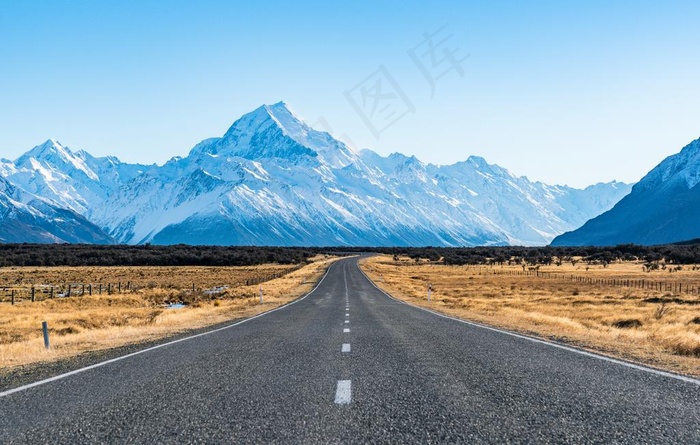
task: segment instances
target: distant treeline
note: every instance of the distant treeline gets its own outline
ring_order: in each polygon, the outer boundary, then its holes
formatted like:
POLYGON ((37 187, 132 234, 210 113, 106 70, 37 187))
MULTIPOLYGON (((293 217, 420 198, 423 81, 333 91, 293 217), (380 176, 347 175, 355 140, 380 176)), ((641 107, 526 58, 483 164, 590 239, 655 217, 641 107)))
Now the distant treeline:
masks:
POLYGON ((193 246, 185 245, 157 246, 153 245, 111 245, 53 244, 0 244, 0 267, 15 266, 250 266, 268 263, 291 264, 302 263, 319 253, 321 249, 311 248, 193 246))
POLYGON ((662 261, 677 264, 700 264, 700 243, 681 244, 657 246, 646 246, 627 244, 610 247, 523 247, 512 246, 457 248, 429 247, 236 247, 175 245, 167 246, 145 245, 134 246, 128 245, 28 244, 0 244, 0 267, 15 266, 250 266, 268 263, 299 264, 318 254, 381 253, 418 260, 422 259, 452 265, 514 264, 547 265, 566 262, 583 262, 593 264, 608 264, 619 260, 626 261, 637 260, 653 263, 662 261))
POLYGON ((436 248, 432 247, 418 248, 391 248, 377 249, 383 252, 398 256, 407 256, 414 259, 425 259, 451 265, 510 264, 549 265, 559 262, 583 262, 593 264, 608 264, 618 260, 627 261, 639 260, 651 263, 663 261, 667 263, 682 264, 700 264, 700 243, 681 244, 652 246, 645 246, 629 244, 607 247, 524 247, 510 246, 459 248, 436 248))

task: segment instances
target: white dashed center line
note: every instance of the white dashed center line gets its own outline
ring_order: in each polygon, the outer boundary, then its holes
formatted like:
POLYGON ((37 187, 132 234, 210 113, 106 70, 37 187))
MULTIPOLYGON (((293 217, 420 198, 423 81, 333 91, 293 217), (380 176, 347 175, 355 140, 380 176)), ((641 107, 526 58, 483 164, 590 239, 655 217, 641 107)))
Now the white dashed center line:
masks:
POLYGON ((351 380, 339 380, 337 384, 335 399, 336 404, 351 404, 351 380))
MULTIPOLYGON (((335 404, 342 405, 346 405, 350 404, 352 399, 351 386, 351 380, 338 380, 335 397, 335 404)), ((346 269, 347 269, 347 262, 344 269, 345 295, 346 304, 345 305, 345 319, 344 324, 349 324, 349 293, 346 269)), ((343 343, 341 349, 341 353, 350 353, 351 349, 350 343, 343 343)), ((350 329, 346 327, 343 329, 343 333, 349 333, 350 329)))

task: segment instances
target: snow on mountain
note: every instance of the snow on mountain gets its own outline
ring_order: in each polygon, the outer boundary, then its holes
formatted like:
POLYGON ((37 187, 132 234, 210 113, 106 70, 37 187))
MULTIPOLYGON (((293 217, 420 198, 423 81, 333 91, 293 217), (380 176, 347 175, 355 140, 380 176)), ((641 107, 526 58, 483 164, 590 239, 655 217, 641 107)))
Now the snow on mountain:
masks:
POLYGON ((78 214, 70 210, 58 207, 46 200, 35 196, 24 191, 11 184, 4 178, 0 176, 0 242, 79 243, 107 244, 112 243, 113 239, 96 226, 78 214))
POLYGON ((697 223, 700 216, 700 139, 692 142, 676 154, 666 158, 635 185, 627 196, 620 201, 610 210, 592 219, 576 230, 562 234, 553 240, 552 245, 615 245, 625 243, 648 244, 661 244, 688 240, 700 237, 700 227, 697 223))
POLYGON ((629 186, 622 184, 601 185, 597 189, 581 190, 559 186, 550 186, 540 183, 533 183, 524 177, 517 177, 504 168, 488 164, 483 158, 471 156, 467 161, 447 166, 424 165, 415 159, 397 153, 385 158, 365 149, 360 155, 369 163, 376 166, 403 195, 427 193, 431 196, 436 197, 467 214, 472 213, 480 220, 479 224, 504 229, 507 237, 506 242, 520 244, 541 244, 543 240, 550 239, 566 228, 582 224, 590 214, 594 214, 610 207, 629 191, 629 186), (589 197, 595 201, 590 203, 585 200, 589 197))
POLYGON ((397 153, 384 157, 366 149, 358 154, 330 135, 310 128, 282 102, 263 106, 239 118, 222 137, 207 139, 194 146, 187 157, 174 158, 159 168, 122 164, 115 158, 94 158, 82 151, 74 153, 51 140, 13 162, 0 162, 0 173, 19 186, 84 215, 123 243, 254 244, 281 245, 443 245, 546 244, 555 236, 612 207, 630 188, 622 183, 600 184, 584 190, 534 183, 477 157, 449 166, 437 166, 397 153))
POLYGON ((303 159, 310 161, 314 158, 318 158, 318 162, 330 168, 340 168, 356 161, 357 156, 350 148, 327 133, 314 130, 294 115, 283 101, 273 105, 265 105, 243 116, 232 125, 222 138, 215 138, 204 141, 193 149, 190 156, 198 156, 205 153, 218 156, 239 157, 252 160, 261 159, 282 159, 292 162, 303 159))
POLYGON ((134 178, 150 167, 134 164, 121 163, 116 157, 95 158, 85 151, 73 152, 55 140, 49 139, 44 143, 35 147, 13 162, 4 160, 0 164, 0 175, 6 178, 29 193, 49 199, 58 205, 89 217, 89 212, 103 204, 108 197, 123 184, 134 178))
POLYGON ((588 218, 609 208, 630 189, 620 183, 586 192, 566 187, 553 187, 516 177, 506 170, 475 157, 451 166, 436 166, 396 153, 385 158, 367 149, 358 154, 326 133, 315 131, 298 119, 283 103, 261 107, 237 120, 222 138, 208 139, 194 147, 188 157, 176 159, 132 182, 110 200, 102 213, 93 216, 101 226, 114 228, 111 233, 122 242, 313 245, 423 245, 544 244, 560 233, 581 224, 588 218))
POLYGON ((679 185, 689 190, 693 189, 700 181, 700 139, 697 139, 686 146, 677 154, 669 156, 647 174, 639 183, 637 189, 640 190, 654 190, 669 184, 678 182, 679 185))

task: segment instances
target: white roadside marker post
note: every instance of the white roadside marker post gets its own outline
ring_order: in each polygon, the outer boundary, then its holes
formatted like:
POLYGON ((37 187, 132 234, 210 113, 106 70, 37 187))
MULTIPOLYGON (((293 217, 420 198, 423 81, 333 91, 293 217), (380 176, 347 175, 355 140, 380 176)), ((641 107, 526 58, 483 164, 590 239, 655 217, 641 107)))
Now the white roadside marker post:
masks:
POLYGON ((260 304, 263 304, 263 288, 261 283, 259 290, 260 294, 260 304))
POLYGON ((431 301, 431 297, 432 285, 430 284, 428 284, 427 299, 429 301, 431 301))

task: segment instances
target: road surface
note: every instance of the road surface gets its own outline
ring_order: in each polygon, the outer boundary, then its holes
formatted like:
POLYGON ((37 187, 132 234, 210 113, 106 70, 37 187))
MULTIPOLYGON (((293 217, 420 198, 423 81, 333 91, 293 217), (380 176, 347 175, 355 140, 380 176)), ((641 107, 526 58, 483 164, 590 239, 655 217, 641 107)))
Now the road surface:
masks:
POLYGON ((356 257, 336 262, 315 290, 305 298, 279 310, 210 333, 163 346, 34 386, 0 392, 0 443, 388 443, 700 443, 700 381, 675 378, 446 318, 401 303, 380 292, 358 269, 356 257))

